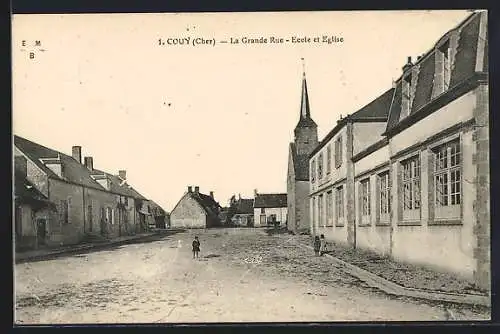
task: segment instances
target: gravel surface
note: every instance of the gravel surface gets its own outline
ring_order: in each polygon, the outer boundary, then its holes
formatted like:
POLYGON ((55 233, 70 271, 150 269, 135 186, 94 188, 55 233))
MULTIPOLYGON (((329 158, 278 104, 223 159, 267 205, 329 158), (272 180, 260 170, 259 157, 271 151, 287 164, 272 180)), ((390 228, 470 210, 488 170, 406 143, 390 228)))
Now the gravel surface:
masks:
POLYGON ((487 291, 478 288, 468 281, 458 278, 452 274, 433 271, 421 266, 402 263, 396 261, 388 257, 381 256, 372 252, 364 250, 348 248, 342 245, 333 243, 329 243, 328 253, 346 262, 350 263, 400 285, 406 287, 419 289, 451 293, 464 293, 471 294, 488 295, 487 291))
POLYGON ((235 228, 189 231, 147 242, 132 244, 101 251, 38 262, 17 264, 15 268, 16 324, 47 323, 140 323, 239 322, 397 321, 414 320, 429 321, 438 320, 485 320, 490 318, 489 310, 442 304, 394 297, 368 287, 336 266, 325 257, 316 257, 296 244, 308 237, 279 234, 266 234, 264 229, 235 228), (200 259, 192 260, 191 242, 195 234, 199 236, 201 243, 200 259))

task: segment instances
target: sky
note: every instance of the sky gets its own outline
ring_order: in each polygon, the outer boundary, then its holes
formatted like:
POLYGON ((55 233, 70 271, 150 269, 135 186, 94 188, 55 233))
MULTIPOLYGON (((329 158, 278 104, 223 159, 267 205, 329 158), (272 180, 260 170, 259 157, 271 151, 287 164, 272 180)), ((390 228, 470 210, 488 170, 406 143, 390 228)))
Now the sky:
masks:
POLYGON ((141 193, 170 211, 190 185, 199 186, 202 193, 213 191, 217 201, 225 206, 232 194, 253 198, 254 188, 261 192, 285 192, 289 141, 293 141, 293 130, 299 118, 301 83, 304 59, 312 117, 318 125, 318 135, 320 140, 333 128, 340 115, 352 114, 387 90, 400 75, 408 56, 416 57, 430 50, 440 37, 468 16, 467 10, 446 11, 285 12, 275 13, 104 14, 14 15, 12 20, 13 116, 13 133, 69 155, 73 145, 82 146, 82 156, 93 156, 95 168, 116 174, 121 168, 127 171, 128 182, 141 193), (243 44, 242 38, 272 37, 285 39, 330 36, 342 37, 344 42, 322 43, 243 44), (160 45, 158 39, 189 38, 193 39, 215 40, 215 44, 160 45), (239 39, 239 44, 219 43, 230 38, 239 39), (35 59, 30 59, 29 52, 35 52, 35 59))

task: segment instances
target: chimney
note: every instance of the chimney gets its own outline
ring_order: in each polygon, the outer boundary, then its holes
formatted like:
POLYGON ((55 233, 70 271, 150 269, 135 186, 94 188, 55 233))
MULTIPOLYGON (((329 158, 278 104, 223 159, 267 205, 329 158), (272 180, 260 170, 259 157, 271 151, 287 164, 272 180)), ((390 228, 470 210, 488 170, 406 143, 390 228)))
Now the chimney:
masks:
POLYGON ((409 56, 407 62, 403 67, 403 71, 405 71, 413 66, 411 56, 409 56))
POLYGON ((210 196, 213 200, 214 198, 214 192, 212 191, 210 191, 210 196))
POLYGON ((81 160, 82 157, 81 154, 81 146, 73 146, 72 149, 72 157, 79 163, 83 162, 81 160))
POLYGON ((257 189, 254 189, 254 197, 257 197, 258 193, 257 189))
POLYGON ((238 197, 238 199, 241 200, 241 194, 239 192, 238 197))
POLYGON ((15 156, 15 172, 16 176, 19 176, 25 178, 27 177, 27 159, 23 156, 15 156))
POLYGON ((188 193, 191 193, 192 191, 192 186, 188 186, 188 193))
POLYGON ((93 171, 93 158, 91 157, 85 157, 84 159, 84 163, 87 168, 91 171, 93 171))
POLYGON ((198 194, 199 192, 199 186, 195 186, 195 193, 198 194))
POLYGON ((119 176, 122 180, 126 180, 126 170, 119 170, 119 176))

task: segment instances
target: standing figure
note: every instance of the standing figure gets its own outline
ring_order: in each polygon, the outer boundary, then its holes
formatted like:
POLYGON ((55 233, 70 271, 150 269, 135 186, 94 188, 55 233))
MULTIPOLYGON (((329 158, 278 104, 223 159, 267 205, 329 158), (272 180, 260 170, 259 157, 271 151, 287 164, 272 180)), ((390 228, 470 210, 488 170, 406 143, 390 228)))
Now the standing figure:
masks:
POLYGON ((316 256, 319 256, 320 254, 321 242, 319 236, 315 236, 314 243, 313 248, 314 246, 314 251, 316 256))
POLYGON ((321 234, 320 239, 320 255, 322 255, 327 252, 326 246, 326 242, 324 234, 321 234))
POLYGON ((197 235, 195 238, 193 242, 192 241, 193 258, 194 259, 199 257, 200 246, 200 242, 197 235))

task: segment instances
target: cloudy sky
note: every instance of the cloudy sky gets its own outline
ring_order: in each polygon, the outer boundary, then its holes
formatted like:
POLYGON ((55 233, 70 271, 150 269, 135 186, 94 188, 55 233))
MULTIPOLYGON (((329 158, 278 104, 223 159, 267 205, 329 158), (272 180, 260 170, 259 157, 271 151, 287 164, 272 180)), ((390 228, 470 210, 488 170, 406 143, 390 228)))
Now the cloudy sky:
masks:
POLYGON ((129 184, 170 211, 189 185, 199 185, 202 192, 213 190, 218 201, 225 205, 232 193, 253 196, 253 188, 263 192, 286 192, 286 180, 288 143, 293 140, 293 129, 298 121, 302 70, 301 57, 305 59, 312 118, 318 123, 320 140, 334 126, 340 114, 351 114, 384 92, 400 74, 408 56, 415 57, 429 50, 442 35, 468 16, 467 11, 403 11, 175 14, 14 15, 13 23, 13 133, 68 154, 74 144, 82 146, 83 155, 94 157, 94 167, 113 173, 126 168, 129 184), (268 38, 272 36, 287 39, 294 37, 336 36, 344 38, 342 43, 220 44, 221 40, 262 37, 268 38), (193 38, 215 39, 215 45, 159 45, 158 38, 193 38), (35 40, 41 41, 43 53, 33 46, 35 40), (29 58, 29 51, 36 51, 34 60, 29 58))

